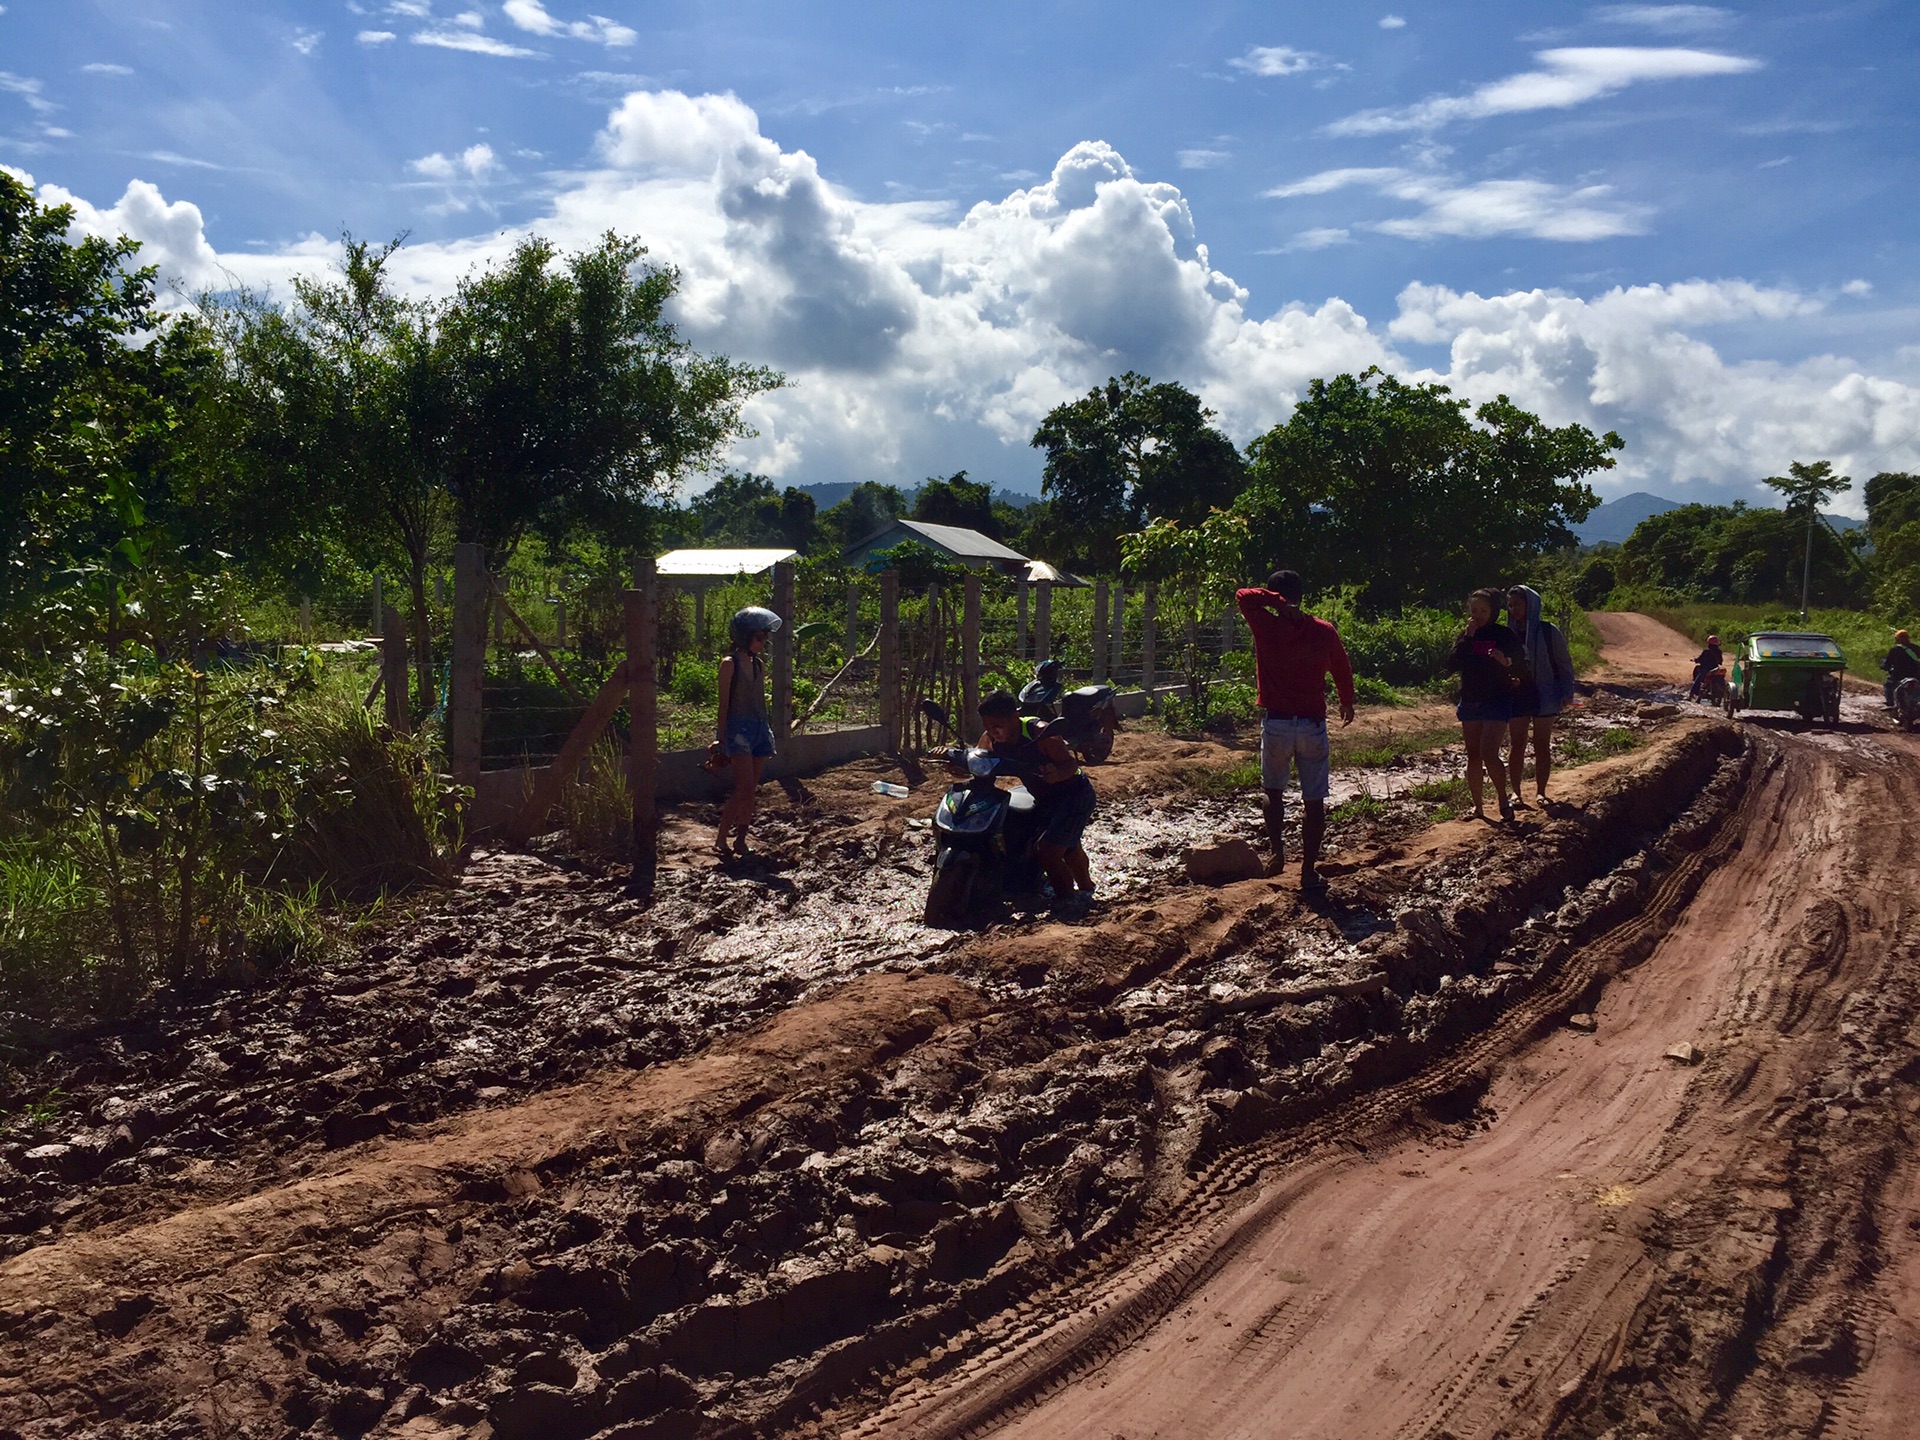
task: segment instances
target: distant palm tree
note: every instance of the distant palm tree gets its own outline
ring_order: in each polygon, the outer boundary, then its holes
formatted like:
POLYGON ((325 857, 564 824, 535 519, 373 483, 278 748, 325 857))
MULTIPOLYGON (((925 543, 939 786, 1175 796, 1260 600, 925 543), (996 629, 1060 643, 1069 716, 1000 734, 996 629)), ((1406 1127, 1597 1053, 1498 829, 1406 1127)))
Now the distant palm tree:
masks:
POLYGON ((1851 489, 1850 477, 1833 475, 1831 463, 1823 460, 1809 464, 1790 462, 1788 477, 1766 477, 1763 482, 1784 495, 1788 514, 1804 508, 1807 518, 1807 532, 1800 614, 1804 622, 1808 611, 1811 552, 1814 527, 1820 516, 1820 507, 1834 495, 1851 489))

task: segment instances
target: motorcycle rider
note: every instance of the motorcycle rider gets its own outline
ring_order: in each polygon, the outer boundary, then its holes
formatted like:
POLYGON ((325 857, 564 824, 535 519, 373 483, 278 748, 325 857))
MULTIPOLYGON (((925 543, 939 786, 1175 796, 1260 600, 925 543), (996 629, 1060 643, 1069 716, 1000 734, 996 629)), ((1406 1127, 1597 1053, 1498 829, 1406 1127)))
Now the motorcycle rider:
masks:
POLYGON ((1901 681, 1908 678, 1920 678, 1920 650, 1915 649, 1905 628, 1895 632, 1893 645, 1881 663, 1886 675, 1883 691, 1886 704, 1891 708, 1895 691, 1901 681))
POLYGON ((985 732, 979 744, 1000 761, 1000 771, 1017 777, 1034 797, 1033 825, 1039 830, 1032 848, 1052 886, 1058 908, 1086 907, 1092 901, 1094 886, 1081 838, 1096 809, 1096 793, 1063 739, 1048 732, 1047 723, 1020 716, 1018 699, 1002 689, 984 697, 979 708, 985 732))
POLYGON ((1316 871, 1326 820, 1325 802, 1330 790, 1330 743, 1327 731, 1325 685, 1330 674, 1337 688, 1342 726, 1354 720, 1355 690, 1351 664, 1335 626, 1302 611, 1303 579, 1291 569, 1272 572, 1266 588, 1250 587, 1236 591, 1236 604, 1247 621, 1254 642, 1258 699, 1265 713, 1260 747, 1266 830, 1273 853, 1271 873, 1278 873, 1284 861, 1284 796, 1290 768, 1297 769, 1303 798, 1301 889, 1309 894, 1324 891, 1327 883, 1316 871))
POLYGON ((1706 647, 1694 661, 1691 684, 1688 697, 1690 701, 1698 699, 1701 688, 1707 677, 1723 665, 1724 658, 1717 633, 1707 636, 1706 647))

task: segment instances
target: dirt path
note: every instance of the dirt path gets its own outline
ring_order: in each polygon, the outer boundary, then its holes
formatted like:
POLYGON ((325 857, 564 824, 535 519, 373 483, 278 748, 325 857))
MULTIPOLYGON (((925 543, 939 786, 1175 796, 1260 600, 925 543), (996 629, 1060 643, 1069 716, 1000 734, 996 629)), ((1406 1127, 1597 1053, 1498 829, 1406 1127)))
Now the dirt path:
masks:
MULTIPOLYGON (((1465 1134, 1417 1119, 1387 1136, 1329 1141, 1205 1214, 1162 1261, 1146 1258, 1023 1318, 1024 1343, 998 1346, 934 1384, 909 1387, 853 1433, 927 1437, 989 1433, 1023 1440, 1544 1435, 1883 1436, 1902 1433, 1920 1399, 1920 1166, 1912 1153, 1920 949, 1912 934, 1920 899, 1911 816, 1920 805, 1920 746, 1886 733, 1762 738, 1750 789, 1696 895, 1644 962, 1611 984, 1593 1008, 1595 1029, 1560 1029, 1501 1063, 1465 1134), (1156 1289, 1157 1322, 1129 1337, 1125 1326, 1156 1289)), ((1603 616, 1613 675, 1684 679, 1686 653, 1644 616, 1603 616)))
POLYGON ((1691 682, 1692 658, 1699 650, 1688 637, 1644 615, 1624 612, 1589 612, 1603 642, 1602 663, 1594 678, 1607 682, 1628 684, 1636 680, 1685 685, 1691 682))

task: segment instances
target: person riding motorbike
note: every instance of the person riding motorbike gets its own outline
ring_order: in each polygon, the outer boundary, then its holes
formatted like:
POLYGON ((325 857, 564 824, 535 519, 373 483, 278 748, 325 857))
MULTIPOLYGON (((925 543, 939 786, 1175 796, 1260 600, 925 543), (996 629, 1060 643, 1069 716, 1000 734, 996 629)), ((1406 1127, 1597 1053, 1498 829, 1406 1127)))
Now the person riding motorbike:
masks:
POLYGON ((1034 797, 1034 823, 1040 831, 1032 847, 1052 886, 1057 906, 1090 903, 1094 889, 1089 862, 1080 840, 1097 806, 1095 791, 1063 739, 1048 732, 1046 723, 1019 715, 1019 702, 1007 691, 995 691, 981 700, 980 713, 985 732, 980 745, 1000 761, 1001 772, 1017 777, 1034 797))
POLYGON ((1886 704, 1891 709, 1895 690, 1903 679, 1920 678, 1920 653, 1911 642, 1908 630, 1902 629, 1896 632, 1893 645, 1881 663, 1886 675, 1883 691, 1886 704))
POLYGON ((1724 662, 1724 657, 1717 634, 1709 634, 1705 648, 1693 663, 1692 680, 1688 698, 1692 700, 1698 699, 1702 685, 1713 672, 1721 668, 1724 662))

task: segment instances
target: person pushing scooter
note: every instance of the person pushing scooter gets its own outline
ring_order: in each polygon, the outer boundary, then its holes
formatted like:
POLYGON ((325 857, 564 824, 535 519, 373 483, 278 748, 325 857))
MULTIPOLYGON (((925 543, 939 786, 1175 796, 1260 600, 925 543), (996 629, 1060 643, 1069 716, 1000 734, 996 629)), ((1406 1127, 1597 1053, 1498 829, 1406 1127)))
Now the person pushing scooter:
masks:
POLYGON ((1039 829, 1032 848, 1053 888, 1056 906, 1066 909, 1087 907, 1095 892, 1088 858, 1081 841, 1097 805, 1094 789, 1064 740, 1047 732, 1045 723, 1020 716, 1017 698, 1005 691, 995 691, 981 700, 980 715, 985 731, 980 744, 1000 761, 1002 772, 1016 776, 1035 798, 1033 822, 1039 829))

